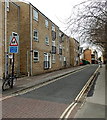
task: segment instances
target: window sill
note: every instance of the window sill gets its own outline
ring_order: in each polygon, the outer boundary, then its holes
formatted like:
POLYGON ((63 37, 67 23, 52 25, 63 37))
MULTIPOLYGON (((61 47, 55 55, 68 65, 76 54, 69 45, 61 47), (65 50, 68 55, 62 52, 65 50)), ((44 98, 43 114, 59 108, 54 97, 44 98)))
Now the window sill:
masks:
POLYGON ((34 40, 34 42, 39 42, 39 40, 34 40))
POLYGON ((34 61, 34 63, 39 63, 39 61, 34 61))
POLYGON ((46 44, 44 45, 49 46, 49 44, 46 44))

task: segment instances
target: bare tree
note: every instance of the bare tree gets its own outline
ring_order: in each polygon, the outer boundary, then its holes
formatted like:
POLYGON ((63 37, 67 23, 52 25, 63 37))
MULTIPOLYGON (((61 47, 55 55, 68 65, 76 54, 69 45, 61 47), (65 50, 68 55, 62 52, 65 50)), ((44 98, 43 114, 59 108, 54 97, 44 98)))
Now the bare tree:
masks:
POLYGON ((71 15, 67 21, 67 29, 69 29, 71 33, 71 35, 76 36, 77 36, 78 33, 78 36, 81 42, 93 42, 95 44, 102 46, 105 50, 106 52, 107 50, 107 1, 105 0, 87 0, 89 1, 85 1, 75 6, 74 6, 72 15, 71 15))

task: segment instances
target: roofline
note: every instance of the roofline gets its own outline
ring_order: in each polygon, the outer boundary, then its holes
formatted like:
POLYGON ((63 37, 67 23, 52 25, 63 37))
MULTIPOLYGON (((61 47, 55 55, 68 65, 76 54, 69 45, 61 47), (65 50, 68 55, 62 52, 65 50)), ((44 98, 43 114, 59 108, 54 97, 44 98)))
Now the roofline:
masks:
POLYGON ((34 7, 37 11, 41 13, 44 17, 50 21, 59 28, 59 26, 57 25, 45 15, 37 8, 31 3, 29 2, 30 5, 34 7))

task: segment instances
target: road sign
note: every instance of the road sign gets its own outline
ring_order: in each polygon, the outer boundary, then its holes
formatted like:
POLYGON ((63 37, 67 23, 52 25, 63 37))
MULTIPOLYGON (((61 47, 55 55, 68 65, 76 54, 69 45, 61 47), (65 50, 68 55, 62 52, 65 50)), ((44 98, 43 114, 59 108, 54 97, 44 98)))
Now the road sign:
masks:
POLYGON ((10 36, 9 51, 9 53, 18 53, 18 49, 19 45, 18 47, 19 43, 19 36, 10 36))
POLYGON ((17 41, 15 36, 14 36, 11 41, 10 44, 10 46, 18 46, 18 41, 17 41))

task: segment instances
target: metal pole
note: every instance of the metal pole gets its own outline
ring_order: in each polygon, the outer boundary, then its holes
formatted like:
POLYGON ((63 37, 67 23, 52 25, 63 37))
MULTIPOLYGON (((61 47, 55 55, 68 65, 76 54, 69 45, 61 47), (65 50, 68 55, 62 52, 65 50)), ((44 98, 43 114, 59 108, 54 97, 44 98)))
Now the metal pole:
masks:
POLYGON ((13 88, 13 84, 14 76, 14 54, 13 52, 13 56, 12 69, 12 79, 11 84, 11 88, 13 88))

